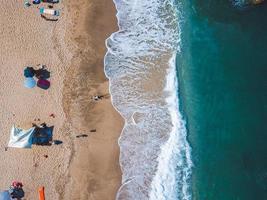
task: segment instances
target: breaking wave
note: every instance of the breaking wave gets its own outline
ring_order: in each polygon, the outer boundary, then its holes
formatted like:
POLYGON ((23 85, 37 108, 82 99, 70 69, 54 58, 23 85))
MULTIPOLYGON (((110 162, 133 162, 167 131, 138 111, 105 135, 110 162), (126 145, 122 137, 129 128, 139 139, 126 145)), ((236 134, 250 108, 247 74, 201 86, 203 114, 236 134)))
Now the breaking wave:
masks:
POLYGON ((190 147, 186 139, 186 132, 185 123, 179 110, 178 90, 175 61, 176 55, 180 50, 180 29, 179 25, 181 5, 171 0, 113 0, 116 6, 119 31, 111 35, 106 42, 108 51, 105 57, 105 72, 110 81, 110 92, 112 96, 112 103, 125 120, 125 124, 119 140, 120 152, 120 163, 122 171, 122 185, 117 194, 117 200, 141 200, 152 199, 167 200, 171 199, 186 200, 191 199, 189 184, 192 164, 190 156, 190 147))

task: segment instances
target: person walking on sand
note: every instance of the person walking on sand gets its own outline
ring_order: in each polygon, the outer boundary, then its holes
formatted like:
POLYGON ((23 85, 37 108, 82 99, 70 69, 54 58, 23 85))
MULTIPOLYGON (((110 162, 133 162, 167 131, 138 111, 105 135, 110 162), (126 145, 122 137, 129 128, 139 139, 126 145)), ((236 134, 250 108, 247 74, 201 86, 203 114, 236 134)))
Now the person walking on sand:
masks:
POLYGON ((101 95, 97 95, 93 96, 93 98, 94 101, 103 100, 101 99, 105 96, 101 95))

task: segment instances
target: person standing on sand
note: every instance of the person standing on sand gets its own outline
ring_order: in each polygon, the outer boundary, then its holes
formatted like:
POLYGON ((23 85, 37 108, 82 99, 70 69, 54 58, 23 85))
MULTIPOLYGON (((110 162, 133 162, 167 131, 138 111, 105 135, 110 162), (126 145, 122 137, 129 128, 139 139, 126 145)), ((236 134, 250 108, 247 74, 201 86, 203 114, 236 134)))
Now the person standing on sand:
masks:
POLYGON ((97 96, 93 96, 93 100, 96 101, 100 100, 105 96, 101 95, 95 95, 97 96))

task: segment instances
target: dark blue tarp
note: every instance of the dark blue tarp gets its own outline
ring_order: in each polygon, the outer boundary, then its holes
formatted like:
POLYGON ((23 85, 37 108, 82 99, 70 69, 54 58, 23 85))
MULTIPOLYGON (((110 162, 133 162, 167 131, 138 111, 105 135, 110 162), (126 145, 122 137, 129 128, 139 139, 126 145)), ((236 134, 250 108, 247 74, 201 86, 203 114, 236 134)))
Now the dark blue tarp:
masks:
POLYGON ((36 129, 32 139, 33 144, 42 145, 48 145, 51 140, 52 142, 53 136, 53 128, 55 127, 51 126, 53 127, 37 128, 36 129))

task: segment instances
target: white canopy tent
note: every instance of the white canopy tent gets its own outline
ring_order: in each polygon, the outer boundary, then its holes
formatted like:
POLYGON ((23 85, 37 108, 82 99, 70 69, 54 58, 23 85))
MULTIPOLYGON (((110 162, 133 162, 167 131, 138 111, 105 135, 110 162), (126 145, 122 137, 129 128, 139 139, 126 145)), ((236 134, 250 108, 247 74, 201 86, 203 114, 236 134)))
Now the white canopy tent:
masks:
POLYGON ((12 129, 11 130, 9 144, 8 142, 8 147, 23 148, 31 148, 32 144, 32 140, 34 131, 35 131, 35 127, 33 127, 27 130, 24 130, 13 125, 12 129))
POLYGON ((11 199, 10 195, 8 191, 1 191, 0 194, 0 200, 11 200, 11 199))

